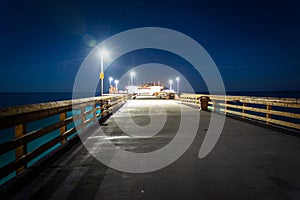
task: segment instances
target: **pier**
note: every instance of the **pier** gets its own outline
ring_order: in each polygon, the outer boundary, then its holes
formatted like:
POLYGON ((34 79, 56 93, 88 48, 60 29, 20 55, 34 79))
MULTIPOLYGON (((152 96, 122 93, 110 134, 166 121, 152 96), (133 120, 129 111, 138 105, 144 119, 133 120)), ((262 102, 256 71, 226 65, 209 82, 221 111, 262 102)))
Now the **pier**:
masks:
MULTIPOLYGON (((183 94, 174 100, 170 100, 150 98, 138 98, 134 100, 126 95, 107 96, 13 107, 1 109, 0 123, 1 134, 6 130, 12 130, 15 137, 0 144, 0 152, 2 156, 9 153, 15 155, 13 160, 1 165, 0 178, 5 181, 0 188, 0 199, 8 199, 33 198, 42 199, 300 199, 300 193, 300 162, 299 158, 300 150, 300 115, 299 111, 300 103, 299 99, 289 99, 236 96, 220 96, 201 94, 183 94), (176 136, 183 113, 186 113, 187 120, 192 121, 198 126, 196 134, 191 144, 182 155, 172 163, 161 169, 143 173, 131 173, 113 169, 102 163, 91 154, 90 149, 99 150, 106 149, 108 161, 112 159, 114 155, 110 155, 109 142, 126 151, 136 153, 146 153, 158 150, 169 144, 176 136), (166 113, 166 121, 157 134, 150 137, 134 137, 127 134, 120 128, 120 124, 126 125, 128 118, 141 127, 146 127, 151 121, 149 114, 150 107, 161 108, 153 111, 157 116, 166 113), (213 114, 225 117, 225 123, 220 136, 213 149, 203 158, 199 158, 199 150, 205 140, 213 114), (42 126, 35 130, 29 129, 31 123, 50 118, 54 123, 42 126), (49 134, 53 134, 49 140, 39 145, 35 149, 29 148, 30 143, 49 134), (78 134, 83 136, 88 142, 84 145, 78 134), (99 136, 101 128, 105 133, 105 138, 99 136)), ((174 152, 186 141, 183 136, 177 142, 174 152)), ((142 161, 135 160, 137 169, 143 165, 142 161)), ((186 129, 187 134, 192 130, 186 129)))

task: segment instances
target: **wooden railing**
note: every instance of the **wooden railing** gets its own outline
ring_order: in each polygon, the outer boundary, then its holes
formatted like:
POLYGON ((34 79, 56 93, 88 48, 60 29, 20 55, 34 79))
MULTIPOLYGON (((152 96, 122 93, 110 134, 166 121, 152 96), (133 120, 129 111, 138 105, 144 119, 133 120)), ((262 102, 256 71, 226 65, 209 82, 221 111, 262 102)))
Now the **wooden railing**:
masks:
POLYGON ((291 129, 296 131, 300 131, 300 99, 292 98, 283 98, 261 97, 234 96, 223 96, 200 94, 182 94, 179 99, 184 103, 192 105, 201 108, 200 97, 208 97, 208 110, 234 116, 256 121, 270 125, 274 126, 278 126, 282 128, 286 128, 291 129))
POLYGON ((73 100, 53 102, 28 105, 3 108, 0 109, 0 138, 5 138, 5 134, 11 129, 13 138, 7 141, 0 141, 0 156, 10 152, 15 151, 15 157, 11 162, 7 163, 0 168, 0 180, 12 174, 19 174, 27 168, 29 162, 35 159, 55 146, 64 143, 79 132, 84 131, 88 127, 102 119, 119 106, 125 102, 125 96, 106 96, 102 97, 97 97, 73 100), (41 144, 30 152, 28 150, 28 144, 35 141, 40 138, 56 132, 59 132, 53 138, 41 144), (35 130, 28 131, 27 125, 31 123, 38 122, 38 120, 46 120, 50 119, 51 124, 42 124, 42 126, 35 130))

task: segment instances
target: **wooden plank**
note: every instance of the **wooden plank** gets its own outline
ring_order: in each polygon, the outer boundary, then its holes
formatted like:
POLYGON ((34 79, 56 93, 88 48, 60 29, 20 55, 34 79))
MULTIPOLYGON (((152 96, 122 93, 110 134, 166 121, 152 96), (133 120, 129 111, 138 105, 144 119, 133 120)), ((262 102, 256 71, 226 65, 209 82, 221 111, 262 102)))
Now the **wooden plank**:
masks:
POLYGON ((242 118, 244 118, 246 113, 246 111, 248 107, 247 108, 247 103, 243 103, 242 106, 242 118))
POLYGON ((97 113, 97 117, 102 117, 106 116, 109 111, 110 110, 102 110, 104 111, 98 114, 97 113))
POLYGON ((97 105, 96 100, 93 107, 93 113, 94 123, 97 123, 98 122, 97 117, 97 105))
POLYGON ((123 94, 122 96, 115 96, 95 97, 87 98, 72 100, 61 101, 42 103, 27 105, 8 107, 4 108, 0 108, 0 130, 26 123, 38 120, 55 115, 65 112, 71 111, 72 109, 76 109, 76 107, 81 107, 82 104, 92 104, 96 101, 104 100, 108 100, 112 98, 117 99, 123 98, 123 94))
POLYGON ((92 118, 94 117, 90 118, 84 121, 85 126, 86 125, 92 122, 94 122, 94 118, 92 118))
POLYGON ((44 144, 39 147, 26 155, 23 155, 23 156, 8 164, 4 166, 0 169, 0 179, 4 178, 5 177, 9 174, 11 173, 22 166, 26 165, 29 161, 35 158, 49 149, 58 143, 63 139, 65 139, 72 134, 76 132, 77 128, 81 128, 79 127, 75 128, 73 128, 69 130, 64 134, 57 137, 52 140, 51 140, 44 144))
MULTIPOLYGON (((22 137, 25 133, 26 135, 26 125, 24 124, 20 124, 15 127, 15 138, 17 138, 22 137)), ((27 152, 27 144, 23 144, 19 146, 16 149, 16 160, 20 158, 26 154, 27 152)), ((16 170, 16 174, 20 174, 26 167, 27 169, 27 164, 25 164, 21 166, 17 169, 16 170)))
POLYGON ((281 107, 294 108, 300 108, 300 104, 298 102, 297 104, 293 103, 287 103, 277 102, 269 101, 253 100, 240 100, 240 102, 245 103, 260 104, 264 105, 277 106, 281 107))
POLYGON ((82 128, 85 129, 86 128, 85 119, 86 119, 85 114, 85 106, 82 106, 81 109, 81 120, 82 128))
MULTIPOLYGON (((246 110, 262 113, 267 113, 269 114, 281 116, 293 118, 300 119, 300 114, 288 112, 272 110, 270 110, 259 108, 248 107, 246 106, 247 104, 245 103, 245 107, 237 105, 228 104, 225 106, 229 107, 244 110, 242 109, 246 110)), ((224 106, 226 104, 220 103, 217 104, 224 106)))
MULTIPOLYGON (((266 97, 260 97, 242 96, 228 96, 227 94, 226 99, 229 101, 251 101, 268 102, 284 103, 287 104, 300 104, 300 99, 296 98, 284 98, 266 97)), ((211 99, 220 100, 224 99, 224 96, 220 96, 212 95, 210 97, 211 99)))
POLYGON ((56 123, 43 128, 26 134, 18 137, 13 140, 0 144, 0 155, 7 152, 12 150, 24 144, 26 144, 32 141, 49 133, 60 128, 61 127, 66 125, 72 122, 74 118, 70 117, 61 122, 58 122, 56 123))
MULTIPOLYGON (((211 100, 216 100, 224 101, 226 97, 227 102, 228 101, 238 101, 242 103, 246 103, 261 104, 275 106, 287 107, 296 108, 300 108, 300 99, 294 98, 283 98, 263 97, 258 97, 238 96, 231 96, 225 95, 227 96, 213 95, 207 95, 205 96, 209 96, 211 100)), ((199 95, 193 94, 185 94, 180 96, 182 98, 189 98, 193 99, 199 97, 199 95)), ((200 94, 200 96, 204 95, 205 94, 200 94)))
MULTIPOLYGON (((26 112, 26 110, 23 112, 20 111, 20 114, 16 113, 15 114, 15 110, 9 110, 5 113, 2 112, 0 115, 0 122, 1 120, 0 126, 0 130, 11 127, 16 126, 20 124, 24 124, 30 122, 42 119, 53 116, 59 114, 63 112, 67 112, 72 110, 72 106, 70 104, 70 106, 58 108, 45 109, 37 110, 33 112, 26 112)), ((22 110, 22 107, 19 108, 22 110)))
MULTIPOLYGON (((274 119, 268 119, 264 117, 257 116, 249 114, 244 114, 245 117, 252 119, 260 120, 261 121, 266 121, 264 122, 268 121, 270 123, 274 124, 288 127, 298 129, 300 129, 300 124, 299 124, 288 122, 283 121, 274 119)), ((241 116, 241 113, 240 112, 232 111, 233 110, 228 110, 227 113, 233 114, 237 116, 241 116)))
MULTIPOLYGON (((266 118, 269 119, 271 118, 271 114, 268 112, 266 114, 266 118)), ((268 105, 266 106, 268 111, 269 111, 272 109, 272 106, 268 105)), ((266 124, 269 124, 271 122, 267 121, 266 120, 266 124)))
MULTIPOLYGON (((60 122, 64 122, 66 120, 66 116, 67 114, 68 113, 64 112, 60 114, 60 122)), ((65 126, 64 124, 61 128, 60 126, 60 135, 62 135, 66 132, 67 128, 66 124, 65 126)), ((66 139, 62 139, 64 140, 61 140, 61 144, 65 143, 66 141, 66 139)))
POLYGON ((84 114, 86 116, 92 114, 93 114, 94 110, 92 108, 91 110, 85 111, 84 114))
POLYGON ((216 111, 216 102, 217 101, 213 100, 213 111, 216 111))

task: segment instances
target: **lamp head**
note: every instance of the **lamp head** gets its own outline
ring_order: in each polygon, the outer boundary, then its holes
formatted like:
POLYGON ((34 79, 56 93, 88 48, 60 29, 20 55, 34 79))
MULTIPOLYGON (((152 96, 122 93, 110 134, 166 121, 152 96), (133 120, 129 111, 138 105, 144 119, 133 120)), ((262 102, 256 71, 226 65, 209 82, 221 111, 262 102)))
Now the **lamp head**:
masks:
POLYGON ((133 71, 131 71, 130 74, 130 76, 135 76, 135 72, 133 71))
POLYGON ((100 50, 100 56, 103 57, 109 57, 109 53, 110 54, 108 50, 107 52, 107 50, 103 48, 103 49, 100 50))

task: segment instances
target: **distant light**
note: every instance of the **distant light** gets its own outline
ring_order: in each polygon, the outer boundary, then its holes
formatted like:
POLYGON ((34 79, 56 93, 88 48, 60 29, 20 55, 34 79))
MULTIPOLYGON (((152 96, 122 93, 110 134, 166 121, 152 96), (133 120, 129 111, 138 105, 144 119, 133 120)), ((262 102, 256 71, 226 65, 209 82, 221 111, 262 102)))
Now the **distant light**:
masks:
POLYGON ((169 83, 172 84, 173 82, 173 80, 169 80, 169 83))
POLYGON ((101 49, 100 52, 100 56, 103 57, 109 57, 109 53, 110 55, 109 51, 108 51, 105 49, 101 49))
POLYGON ((179 81, 181 79, 178 77, 176 77, 176 81, 179 81))
POLYGON ((114 81, 116 90, 118 93, 118 86, 119 80, 116 80, 114 81))
POLYGON ((113 79, 112 77, 109 77, 109 80, 110 82, 114 80, 113 79))
POLYGON ((130 76, 135 76, 137 74, 133 71, 131 71, 130 74, 130 76))

